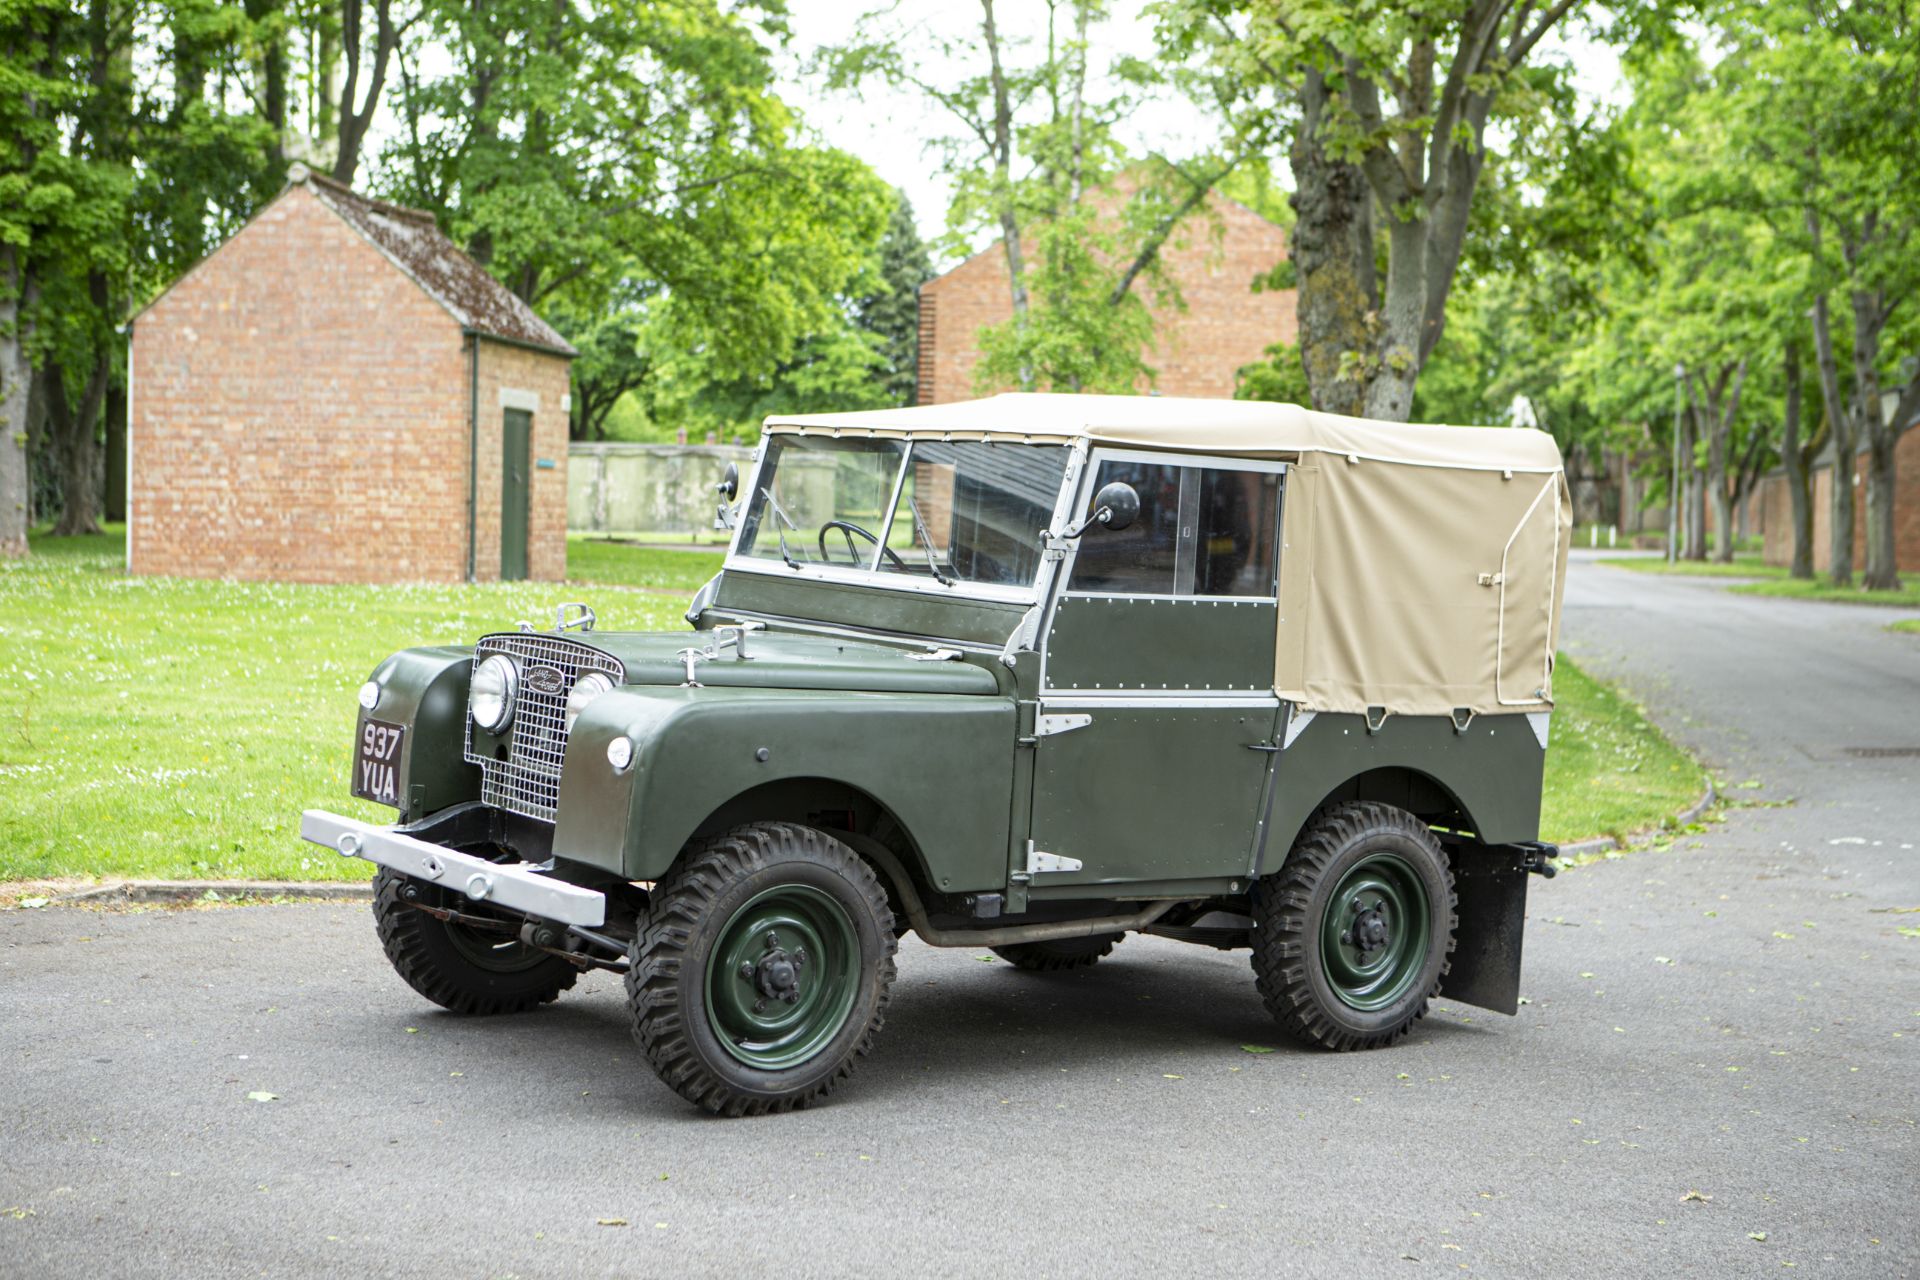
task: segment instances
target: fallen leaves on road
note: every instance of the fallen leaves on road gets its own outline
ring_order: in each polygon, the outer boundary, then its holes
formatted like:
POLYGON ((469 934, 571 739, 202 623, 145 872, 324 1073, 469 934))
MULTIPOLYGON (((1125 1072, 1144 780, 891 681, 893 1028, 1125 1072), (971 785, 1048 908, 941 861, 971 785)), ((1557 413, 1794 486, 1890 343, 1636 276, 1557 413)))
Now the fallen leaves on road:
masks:
POLYGON ((265 1091, 251 1091, 246 1096, 248 1100, 258 1103, 272 1102, 279 1099, 279 1095, 265 1091))
POLYGON ((1689 1190, 1680 1198, 1682 1202, 1711 1202, 1713 1198, 1710 1194, 1706 1194, 1696 1190, 1689 1190))
POLYGON ((1764 1231, 1760 1232, 1753 1232, 1748 1234, 1748 1238, 1757 1242, 1765 1242, 1768 1238, 1768 1234, 1764 1231))
POLYGON ((1275 1052, 1274 1048, 1270 1046, 1251 1044, 1243 1044, 1240 1047, 1243 1052, 1251 1054, 1267 1054, 1275 1052))
POLYGON ((597 1218, 595 1224, 606 1227, 625 1227, 629 1225, 628 1220, 624 1218, 617 1217, 597 1218))

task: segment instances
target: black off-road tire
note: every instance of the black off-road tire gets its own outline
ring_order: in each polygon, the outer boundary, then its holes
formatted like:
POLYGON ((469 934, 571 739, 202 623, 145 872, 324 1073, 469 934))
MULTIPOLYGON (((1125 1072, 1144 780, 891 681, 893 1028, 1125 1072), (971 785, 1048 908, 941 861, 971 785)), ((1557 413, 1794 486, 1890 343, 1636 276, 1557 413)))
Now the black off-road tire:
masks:
MULTIPOLYGON (((712 1113, 735 1117, 791 1111, 823 1099, 850 1077, 884 1022, 895 974, 896 935, 886 893, 869 865, 843 843, 813 828, 787 823, 749 824, 691 844, 654 888, 631 948, 626 982, 634 1036, 660 1079, 686 1099, 712 1113), (831 988, 853 992, 842 1021, 823 1016, 818 1033, 822 1042, 803 1059, 770 1070, 734 1056, 749 1049, 747 1039, 723 1040, 722 1016, 707 986, 716 950, 733 945, 743 921, 773 894, 809 894, 845 927, 843 976, 831 988)), ((828 983, 832 957, 817 954, 802 978, 828 983)), ((731 969, 719 967, 714 979, 728 981, 731 969)))
POLYGON ((1035 972, 1056 972, 1084 969, 1090 967, 1109 954, 1124 936, 1121 932, 1078 938, 1011 944, 988 948, 997 956, 1020 969, 1035 972))
MULTIPOLYGON (((481 964, 474 956, 496 937, 443 921, 414 908, 399 896, 408 878, 384 869, 376 875, 373 908, 377 934, 394 969, 411 987, 429 1000, 458 1014, 481 1015, 523 1012, 552 1001, 575 984, 579 971, 569 962, 518 944, 502 953, 497 964, 481 964)), ((426 886, 424 893, 439 894, 439 890, 426 886)))
POLYGON ((1457 925, 1457 898, 1447 857, 1431 830, 1411 814, 1380 802, 1351 802, 1327 808, 1299 835, 1281 870, 1256 882, 1252 964, 1265 1006, 1289 1033, 1307 1044, 1338 1051, 1379 1048, 1400 1040, 1423 1015, 1450 966, 1457 925), (1384 857, 1403 866, 1424 896, 1426 937, 1417 967, 1409 962, 1402 990, 1380 1008, 1356 1008, 1336 987, 1323 946, 1329 909, 1345 913, 1353 904, 1330 901, 1346 880, 1384 857))

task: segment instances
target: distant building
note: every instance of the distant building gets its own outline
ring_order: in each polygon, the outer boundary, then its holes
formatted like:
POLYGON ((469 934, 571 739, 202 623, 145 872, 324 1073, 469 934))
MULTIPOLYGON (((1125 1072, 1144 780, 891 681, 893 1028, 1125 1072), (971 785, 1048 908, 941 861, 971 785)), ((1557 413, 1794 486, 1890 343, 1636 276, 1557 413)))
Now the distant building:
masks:
POLYGON ((375 201, 295 164, 286 190, 135 318, 130 355, 128 559, 132 573, 323 582, 561 579, 565 573, 570 345, 437 230, 430 214, 375 201))
MULTIPOLYGON (((1295 291, 1251 292, 1252 281, 1286 259, 1285 231, 1237 202, 1214 193, 1207 198, 1207 212, 1190 215, 1161 251, 1162 267, 1175 283, 1185 304, 1185 312, 1155 307, 1144 282, 1135 282, 1155 318, 1155 344, 1145 353, 1148 365, 1158 371, 1154 389, 1168 396, 1231 397, 1238 367, 1261 361, 1269 344, 1296 341, 1295 291)), ((917 404, 946 403, 1005 388, 978 388, 974 383, 980 329, 1009 320, 1012 312, 1006 257, 998 241, 920 288, 917 404)))

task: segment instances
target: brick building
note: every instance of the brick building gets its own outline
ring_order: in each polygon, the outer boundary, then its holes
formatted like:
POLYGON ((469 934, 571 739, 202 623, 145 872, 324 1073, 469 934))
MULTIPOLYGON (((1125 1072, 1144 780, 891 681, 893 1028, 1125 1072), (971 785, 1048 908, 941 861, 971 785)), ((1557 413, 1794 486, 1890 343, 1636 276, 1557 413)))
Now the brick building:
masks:
MULTIPOLYGON (((1898 573, 1920 575, 1920 420, 1905 425, 1895 444, 1895 560, 1898 573)), ((1769 564, 1790 565, 1793 548, 1791 499, 1784 470, 1777 470, 1763 479, 1758 491, 1764 560, 1769 564)), ((1832 532, 1831 487, 1834 474, 1832 445, 1815 463, 1811 477, 1813 562, 1817 572, 1824 572, 1830 561, 1832 532)), ((1856 456, 1853 474, 1855 489, 1854 565, 1856 573, 1865 568, 1866 484, 1868 461, 1864 448, 1856 456)))
MULTIPOLYGON (((1143 292, 1155 321, 1155 340, 1145 359, 1159 373, 1154 389, 1168 396, 1231 397, 1237 368, 1262 360, 1268 344, 1296 341, 1295 291, 1251 292, 1252 281, 1286 259, 1284 230, 1239 203, 1216 194, 1209 195, 1205 212, 1190 216, 1161 249, 1162 268, 1177 285, 1186 310, 1160 308, 1143 292)), ((1006 321, 1012 313, 1005 252, 998 241, 920 288, 917 404, 947 403, 1005 389, 974 386, 980 328, 1006 321)))
POLYGON ((431 215, 369 199, 295 164, 286 190, 138 315, 131 327, 128 465, 128 560, 134 573, 323 582, 561 579, 565 572, 570 345, 436 229, 431 215))

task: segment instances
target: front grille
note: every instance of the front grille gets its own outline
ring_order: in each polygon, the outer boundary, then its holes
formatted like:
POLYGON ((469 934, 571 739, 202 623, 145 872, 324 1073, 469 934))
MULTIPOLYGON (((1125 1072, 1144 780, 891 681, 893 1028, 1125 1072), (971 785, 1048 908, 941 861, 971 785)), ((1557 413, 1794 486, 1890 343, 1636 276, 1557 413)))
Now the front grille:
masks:
POLYGON ((567 738, 566 697, 581 674, 600 670, 620 684, 625 674, 621 663, 610 655, 578 641, 534 633, 503 633, 484 637, 476 646, 475 663, 497 653, 509 655, 520 671, 518 694, 508 734, 507 756, 504 760, 476 751, 472 716, 468 716, 465 758, 481 766, 483 803, 544 821, 554 821, 567 738), (527 673, 537 665, 556 669, 562 677, 558 693, 544 693, 532 688, 527 673))

